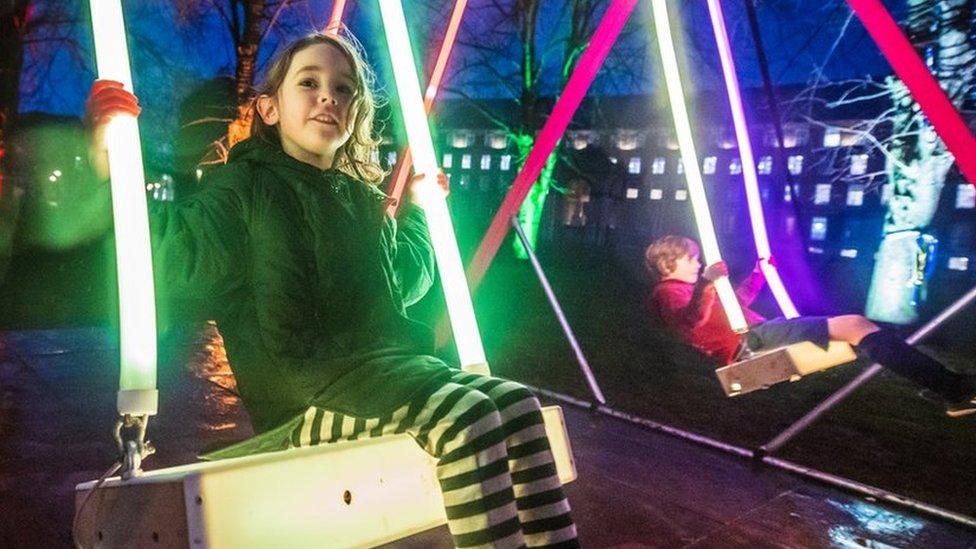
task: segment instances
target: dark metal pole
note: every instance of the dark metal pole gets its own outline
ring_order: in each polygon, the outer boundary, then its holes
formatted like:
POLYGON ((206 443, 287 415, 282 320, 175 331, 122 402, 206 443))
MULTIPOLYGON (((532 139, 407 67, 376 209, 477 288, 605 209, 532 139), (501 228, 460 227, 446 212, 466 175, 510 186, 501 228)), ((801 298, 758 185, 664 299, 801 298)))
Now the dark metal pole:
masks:
MULTIPOLYGON (((760 451, 769 454, 773 453, 807 428, 829 410, 846 398, 858 388, 884 369, 880 364, 874 364, 842 388, 834 393, 766 444, 760 447, 760 451)), ((976 298, 976 287, 974 287, 905 340, 909 344, 914 344, 926 337, 943 323, 961 310, 976 298)))
POLYGON ((593 374, 556 297, 540 264, 518 220, 517 214, 510 217, 512 224, 527 253, 542 286, 572 348, 582 371, 596 400, 601 404, 605 404, 606 400, 593 374))

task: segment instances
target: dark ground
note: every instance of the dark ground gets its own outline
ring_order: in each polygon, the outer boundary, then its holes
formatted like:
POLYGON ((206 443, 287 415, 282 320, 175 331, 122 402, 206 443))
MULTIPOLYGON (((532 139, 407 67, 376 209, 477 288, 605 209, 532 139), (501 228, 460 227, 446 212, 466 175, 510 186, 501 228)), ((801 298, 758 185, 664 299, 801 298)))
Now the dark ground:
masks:
MULTIPOLYGON (((117 373, 106 368, 102 356, 115 345, 100 332, 60 330, 54 340, 22 328, 104 324, 105 292, 93 288, 88 268, 63 270, 61 288, 81 288, 89 303, 86 315, 71 312, 72 304, 55 291, 31 298, 31 290, 9 284, 45 278, 19 270, 0 292, 0 302, 15 305, 24 322, 11 321, 10 310, 0 312, 0 325, 8 330, 0 339, 0 459, 3 525, 0 546, 20 546, 31 532, 45 532, 41 540, 66 542, 70 524, 70 505, 51 505, 68 497, 75 483, 100 476, 112 457, 108 430, 113 418, 117 373), (42 376, 31 365, 40 361, 46 366, 42 376)), ((644 286, 633 263, 634 251, 594 252, 583 249, 552 256, 543 249, 542 258, 558 296, 612 407, 748 448, 763 444, 856 374, 858 366, 850 365, 734 399, 725 398, 704 357, 648 325, 641 308, 644 286)), ((947 419, 940 406, 919 398, 915 386, 886 374, 869 384, 780 451, 780 457, 918 499, 968 516, 976 516, 976 417, 947 419)), ((475 300, 488 357, 496 374, 585 399, 591 398, 571 352, 530 267, 502 256, 492 267, 475 300)), ((155 468, 183 462, 205 446, 246 437, 250 430, 230 395, 186 371, 201 372, 220 362, 220 347, 186 334, 166 339, 160 376, 161 412, 152 424, 151 438, 168 441, 150 463, 155 468)), ((934 336, 926 350, 960 370, 976 373, 976 312, 972 307, 934 336)), ((844 295, 863 292, 858 283, 846 284, 844 272, 822 280, 825 293, 834 294, 834 313, 857 311, 861 304, 845 301, 844 295)), ((413 311, 421 318, 434 318, 437 300, 431 298, 413 311)), ((937 288, 946 301, 968 289, 959 284, 937 288)), ((72 258, 76 265, 100 265, 100 259, 72 258)), ((217 371, 215 382, 230 384, 227 372, 217 371)), ((651 505, 646 516, 671 517, 651 505)), ((38 271, 54 276, 47 262, 38 271)), ((770 313, 769 303, 760 304, 761 311, 770 313)), ((612 459, 636 460, 635 456, 617 456, 612 459)), ((590 498, 602 497, 579 487, 590 498)), ((640 541, 637 536, 614 542, 640 541)))
MULTIPOLYGON (((780 471, 759 467, 748 461, 574 407, 563 406, 580 477, 566 487, 583 547, 686 547, 690 548, 767 547, 937 547, 968 549, 976 548, 976 530, 963 528, 818 485, 780 471)), ((74 485, 97 477, 113 456, 109 432, 116 377, 110 366, 117 352, 106 330, 62 329, 3 333, 0 375, 6 407, 0 415, 0 457, 5 465, 0 472, 0 547, 69 547, 74 485)), ((161 364, 170 366, 160 380, 160 414, 151 420, 150 436, 160 450, 144 464, 150 470, 192 461, 201 448, 249 436, 247 418, 231 390, 233 385, 219 339, 211 330, 168 347, 173 351, 161 364)), ((401 549, 451 548, 450 537, 443 526, 386 546, 401 549)))

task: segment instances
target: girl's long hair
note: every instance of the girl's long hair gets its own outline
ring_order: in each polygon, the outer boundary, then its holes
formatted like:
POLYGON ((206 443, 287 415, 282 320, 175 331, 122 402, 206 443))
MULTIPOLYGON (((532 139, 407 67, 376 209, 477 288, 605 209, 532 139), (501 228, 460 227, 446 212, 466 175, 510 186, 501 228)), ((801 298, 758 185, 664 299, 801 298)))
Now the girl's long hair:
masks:
POLYGON ((306 48, 318 44, 329 44, 336 48, 345 56, 353 71, 355 80, 355 88, 349 115, 352 127, 350 137, 336 152, 333 167, 370 184, 379 184, 386 174, 379 164, 372 160, 381 141, 373 130, 375 113, 379 101, 373 90, 375 75, 367 63, 360 43, 350 34, 346 32, 341 35, 313 33, 296 40, 274 57, 262 83, 257 89, 251 108, 254 115, 250 135, 259 137, 265 140, 280 143, 280 137, 277 127, 268 125, 257 115, 256 102, 260 96, 275 96, 282 85, 295 55, 306 48))

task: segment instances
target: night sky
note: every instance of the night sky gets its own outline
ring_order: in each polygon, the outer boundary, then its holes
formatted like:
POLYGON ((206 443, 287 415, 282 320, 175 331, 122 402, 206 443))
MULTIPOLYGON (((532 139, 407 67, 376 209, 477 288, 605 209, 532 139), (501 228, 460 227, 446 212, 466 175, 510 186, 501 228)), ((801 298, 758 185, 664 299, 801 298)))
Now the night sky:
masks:
MULTIPOLYGON (((168 142, 178 125, 177 108, 182 98, 206 79, 233 73, 233 48, 225 25, 215 9, 202 9, 181 19, 169 0, 123 1, 136 90, 143 106, 142 125, 145 139, 168 142)), ((760 0, 758 8, 774 81, 777 85, 804 83, 814 79, 837 80, 890 73, 890 69, 844 1, 802 0, 760 0)), ((81 115, 85 96, 95 73, 86 2, 41 1, 35 18, 59 9, 67 11, 66 23, 29 36, 19 111, 81 115), (54 34, 62 38, 57 41, 44 40, 54 34)), ((519 74, 513 29, 486 0, 471 0, 444 84, 479 98, 511 98, 511 88, 502 84, 519 74), (475 44, 493 43, 499 49, 494 67, 500 74, 513 76, 505 79, 477 66, 475 44)), ((590 95, 654 95, 661 80, 651 31, 649 2, 641 2, 631 17, 631 21, 607 62, 616 67, 626 66, 626 70, 603 70, 591 88, 590 95)), ((683 42, 689 88, 701 90, 721 84, 720 68, 704 0, 672 1, 673 12, 680 12, 680 28, 674 29, 683 42)), ((261 66, 281 44, 326 22, 332 2, 328 0, 308 0, 284 9, 259 53, 261 66)), ((375 2, 352 2, 347 9, 346 23, 364 46, 377 72, 379 88, 384 88, 387 74, 381 26, 375 2)), ((559 80, 560 40, 568 23, 564 0, 544 1, 543 26, 538 42, 544 55, 544 92, 553 93, 559 80)), ((729 0, 723 3, 743 86, 758 86, 761 82, 742 1, 729 0)), ((449 2, 404 2, 412 33, 428 33, 414 36, 415 49, 425 50, 437 44, 451 7, 449 2)), ((416 51, 418 59, 429 59, 429 54, 416 51)))

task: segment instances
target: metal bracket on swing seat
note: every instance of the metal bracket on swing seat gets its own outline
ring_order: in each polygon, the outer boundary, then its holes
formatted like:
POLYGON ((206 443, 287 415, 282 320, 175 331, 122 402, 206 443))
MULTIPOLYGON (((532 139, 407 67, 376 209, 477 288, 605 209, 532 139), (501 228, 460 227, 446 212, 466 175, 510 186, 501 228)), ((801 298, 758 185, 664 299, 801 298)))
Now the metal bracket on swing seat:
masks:
POLYGON ((855 361, 857 357, 852 347, 845 342, 831 341, 827 350, 809 341, 806 341, 754 354, 743 360, 717 369, 716 374, 726 395, 731 397, 766 388, 783 381, 797 381, 807 375, 840 365, 855 361))
MULTIPOLYGON (((91 501, 79 517, 76 542, 82 547, 132 547, 238 549, 273 547, 370 547, 391 542, 445 523, 446 517, 434 461, 409 435, 401 434, 192 464, 146 472, 127 481, 112 476, 96 489, 97 481, 76 486, 76 508, 81 508, 91 493, 91 501)), ((541 409, 560 482, 566 483, 576 479, 576 469, 562 411, 557 405, 541 409)))

